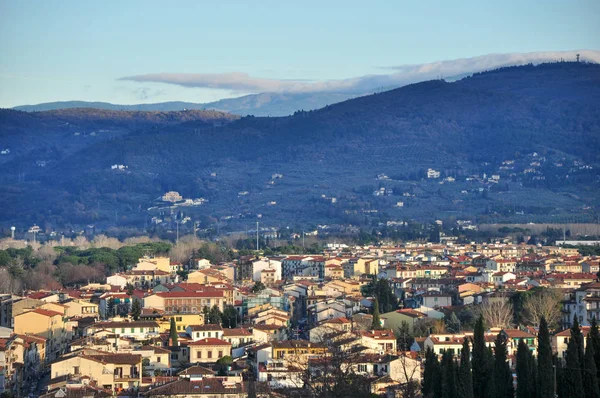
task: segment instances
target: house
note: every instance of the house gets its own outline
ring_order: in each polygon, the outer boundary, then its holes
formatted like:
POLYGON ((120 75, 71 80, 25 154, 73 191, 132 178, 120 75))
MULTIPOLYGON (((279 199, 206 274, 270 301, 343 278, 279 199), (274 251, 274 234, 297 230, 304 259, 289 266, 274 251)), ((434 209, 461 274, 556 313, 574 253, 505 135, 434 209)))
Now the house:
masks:
POLYGON ((14 332, 18 334, 34 334, 47 339, 46 348, 46 354, 49 360, 53 360, 67 351, 67 343, 68 337, 65 322, 66 318, 63 313, 39 308, 22 313, 14 317, 14 332))
POLYGON ((397 340, 393 331, 388 329, 382 330, 369 330, 360 332, 360 343, 367 348, 369 352, 378 353, 385 353, 396 352, 397 348, 396 347, 397 340))
POLYGON ((83 351, 67 355, 52 363, 50 375, 51 379, 49 384, 52 384, 52 380, 62 377, 77 376, 86 376, 96 381, 97 385, 103 388, 118 391, 122 389, 132 389, 140 386, 142 379, 142 355, 123 353, 108 353, 90 350, 83 350, 83 351))
MULTIPOLYGON (((552 336, 552 345, 556 352, 559 358, 566 358, 566 354, 568 346, 568 343, 571 337, 571 329, 566 329, 552 336)), ((591 326, 581 326, 581 332, 583 336, 583 343, 584 349, 587 342, 587 337, 591 329, 591 326)))
POLYGON ((97 322, 88 326, 86 332, 86 336, 92 336, 101 331, 109 331, 114 335, 118 337, 125 337, 134 339, 139 341, 146 340, 152 337, 157 337, 159 334, 159 326, 157 322, 153 321, 107 321, 103 322, 97 322))
POLYGON ((497 272, 492 274, 492 282, 493 282, 495 286, 499 287, 500 286, 504 286, 508 281, 516 279, 516 275, 514 273, 510 272, 497 272))
POLYGON ((288 336, 287 333, 287 327, 283 326, 272 325, 266 324, 262 324, 258 325, 254 325, 252 329, 253 340, 258 343, 265 343, 275 341, 286 340, 288 336))
POLYGON ((231 356, 231 343, 217 338, 207 338, 202 339, 188 343, 189 355, 189 363, 214 363, 224 356, 231 356))
POLYGON ((222 339, 224 331, 221 325, 215 324, 204 324, 202 325, 191 325, 186 328, 186 333, 191 337, 193 341, 197 341, 206 338, 213 338, 222 339))
POLYGON ((196 377, 190 378, 184 377, 169 383, 154 387, 145 394, 149 397, 160 397, 189 398, 195 397, 226 398, 236 398, 245 397, 249 395, 247 386, 243 381, 241 376, 231 376, 221 377, 216 376, 212 377, 196 377))
POLYGON ((535 354, 537 347, 537 338, 532 334, 526 331, 518 329, 503 329, 500 333, 506 337, 507 341, 507 349, 509 355, 516 355, 518 347, 519 341, 522 340, 526 343, 529 349, 535 354))
POLYGON ((173 291, 153 294, 144 298, 144 307, 163 310, 168 312, 177 313, 200 313, 204 307, 211 308, 216 305, 222 312, 226 304, 226 299, 223 291, 216 290, 210 291, 187 291, 177 292, 173 291))
POLYGON ((390 329, 396 331, 401 327, 403 322, 406 322, 408 325, 410 330, 412 331, 415 323, 420 319, 426 318, 426 315, 416 310, 407 308, 405 309, 401 309, 382 314, 381 314, 380 318, 383 322, 383 328, 390 329))

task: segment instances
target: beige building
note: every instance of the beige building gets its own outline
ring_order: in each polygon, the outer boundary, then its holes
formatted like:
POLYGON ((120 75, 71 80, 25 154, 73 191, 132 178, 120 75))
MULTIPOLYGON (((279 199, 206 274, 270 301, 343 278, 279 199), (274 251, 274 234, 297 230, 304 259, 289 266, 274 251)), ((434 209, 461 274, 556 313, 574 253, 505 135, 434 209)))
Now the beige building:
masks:
POLYGON ((189 355, 189 363, 213 363, 225 356, 231 356, 231 343, 217 338, 207 338, 188 343, 189 355))
POLYGON ((62 353, 66 352, 68 338, 64 314, 54 311, 39 308, 15 316, 14 323, 15 324, 14 331, 18 334, 33 334, 38 335, 47 339, 46 352, 49 361, 59 357, 62 353))
POLYGON ((116 391, 138 387, 140 386, 142 379, 142 356, 134 354, 112 353, 108 353, 90 350, 84 350, 64 357, 55 362, 51 366, 51 379, 55 379, 62 376, 86 376, 97 383, 98 386, 116 391))

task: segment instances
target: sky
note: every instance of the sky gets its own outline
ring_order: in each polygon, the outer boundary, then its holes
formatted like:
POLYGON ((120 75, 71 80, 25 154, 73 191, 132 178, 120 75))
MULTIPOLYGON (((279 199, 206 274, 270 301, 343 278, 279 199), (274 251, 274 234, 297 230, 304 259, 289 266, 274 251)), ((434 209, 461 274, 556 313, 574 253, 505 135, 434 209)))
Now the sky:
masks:
POLYGON ((68 100, 103 101, 118 104, 129 104, 174 101, 206 102, 263 91, 289 92, 352 91, 451 74, 483 66, 493 67, 495 63, 557 58, 565 50, 568 57, 583 50, 589 59, 600 63, 600 0, 442 1, 267 1, 78 1, 22 1, 0 0, 0 107, 68 100))

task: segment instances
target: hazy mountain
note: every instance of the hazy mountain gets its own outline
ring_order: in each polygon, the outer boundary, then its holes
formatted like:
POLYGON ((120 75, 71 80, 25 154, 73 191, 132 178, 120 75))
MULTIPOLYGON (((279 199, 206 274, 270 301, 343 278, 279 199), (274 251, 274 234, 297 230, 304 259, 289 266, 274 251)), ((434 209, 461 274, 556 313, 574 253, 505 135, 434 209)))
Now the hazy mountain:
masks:
POLYGON ((513 220, 523 216, 530 220, 552 220, 565 215, 594 218, 600 205, 600 65, 584 63, 557 63, 535 66, 509 67, 478 74, 452 83, 436 80, 349 100, 314 111, 300 112, 284 118, 215 116, 211 120, 180 117, 188 112, 165 113, 163 117, 151 116, 133 124, 125 112, 114 112, 114 122, 106 111, 101 118, 93 110, 58 111, 30 114, 14 111, 0 113, 1 136, 14 140, 0 173, 0 223, 99 224, 146 225, 151 216, 168 217, 168 212, 153 210, 154 200, 167 190, 175 190, 188 198, 204 197, 210 201, 206 205, 179 209, 191 217, 226 217, 229 222, 261 213, 263 222, 278 225, 309 223, 348 223, 371 226, 392 220, 474 217, 487 221, 513 220), (440 178, 427 179, 427 169, 440 171, 440 178), (115 163, 127 166, 126 172, 110 170, 115 163))
POLYGON ((313 110, 354 97, 357 94, 339 93, 315 93, 303 94, 260 93, 234 98, 230 98, 208 103, 193 103, 176 101, 150 104, 120 105, 103 102, 69 101, 44 103, 35 105, 24 105, 15 107, 12 109, 28 112, 37 112, 61 109, 82 108, 90 108, 110 110, 133 111, 179 111, 184 109, 193 110, 213 109, 239 115, 272 116, 285 116, 293 114, 296 110, 313 110))

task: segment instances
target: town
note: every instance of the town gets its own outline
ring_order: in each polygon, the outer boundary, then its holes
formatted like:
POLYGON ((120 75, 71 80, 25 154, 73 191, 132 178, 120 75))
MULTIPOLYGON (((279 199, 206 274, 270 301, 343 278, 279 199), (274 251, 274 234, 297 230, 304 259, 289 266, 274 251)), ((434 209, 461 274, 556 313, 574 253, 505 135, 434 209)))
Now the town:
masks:
MULTIPOLYGON (((600 318, 600 257, 571 246, 548 246, 513 243, 507 238, 489 243, 456 243, 405 242, 394 245, 353 246, 327 243, 315 254, 265 256, 262 252, 239 255, 235 260, 215 263, 193 251, 185 261, 173 261, 168 254, 170 245, 162 244, 156 253, 147 252, 99 282, 68 284, 60 288, 14 292, 5 282, 0 300, 0 390, 4 396, 78 397, 83 396, 203 396, 210 397, 281 396, 374 396, 399 397, 439 395, 432 380, 431 366, 446 366, 477 347, 477 334, 487 347, 504 346, 507 373, 519 374, 517 352, 522 345, 536 357, 541 323, 558 362, 567 360, 572 333, 599 334, 594 320, 600 318)), ((518 379, 510 376, 510 383, 524 388, 518 379)), ((12 255, 23 249, 8 249, 3 251, 12 255)), ((4 247, 18 241, 5 239, 4 247)), ((12 262, 7 271, 15 273, 12 262)))

